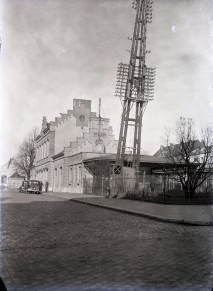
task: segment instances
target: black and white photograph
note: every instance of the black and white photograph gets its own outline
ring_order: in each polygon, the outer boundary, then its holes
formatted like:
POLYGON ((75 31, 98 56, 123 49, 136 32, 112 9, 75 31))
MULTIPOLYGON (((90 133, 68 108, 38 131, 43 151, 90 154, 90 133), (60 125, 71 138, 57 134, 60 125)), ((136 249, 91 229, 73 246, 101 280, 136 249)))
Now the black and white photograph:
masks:
POLYGON ((201 291, 213 291, 213 0, 0 0, 0 7, 0 290, 15 291, 201 291))

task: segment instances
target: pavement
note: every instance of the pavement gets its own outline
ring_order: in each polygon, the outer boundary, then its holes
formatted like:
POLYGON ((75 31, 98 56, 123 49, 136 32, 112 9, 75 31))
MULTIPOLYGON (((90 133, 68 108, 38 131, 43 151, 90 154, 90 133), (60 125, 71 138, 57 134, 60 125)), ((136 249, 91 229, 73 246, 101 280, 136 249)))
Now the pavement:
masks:
MULTIPOLYGON (((212 250, 213 242, 213 228, 209 226, 193 226, 181 224, 167 223, 100 207, 95 207, 88 204, 70 201, 51 195, 26 194, 7 190, 0 194, 0 273, 8 291, 109 291, 211 291, 213 284, 213 254, 212 250)), ((99 197, 86 197, 87 200, 95 199, 111 201, 119 204, 119 199, 106 199, 99 197)), ((71 196, 80 199, 83 195, 76 194, 71 196)))
POLYGON ((81 203, 88 204, 93 206, 105 208, 134 215, 140 216, 161 221, 175 223, 191 225, 202 226, 213 226, 213 205, 173 205, 153 203, 148 202, 114 198, 106 198, 103 196, 75 193, 49 192, 44 194, 46 194, 81 203))

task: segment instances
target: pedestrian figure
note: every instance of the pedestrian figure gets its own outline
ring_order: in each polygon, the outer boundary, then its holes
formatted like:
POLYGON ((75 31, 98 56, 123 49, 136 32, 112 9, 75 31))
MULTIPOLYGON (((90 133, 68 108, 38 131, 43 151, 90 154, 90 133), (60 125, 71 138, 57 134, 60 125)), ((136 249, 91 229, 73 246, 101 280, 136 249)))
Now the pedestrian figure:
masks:
POLYGON ((45 192, 48 192, 48 181, 46 181, 45 184, 45 192))
POLYGON ((109 198, 111 191, 110 187, 108 185, 107 189, 106 198, 109 198))
POLYGON ((111 191, 109 183, 109 179, 107 177, 106 179, 106 194, 105 198, 109 198, 111 191))

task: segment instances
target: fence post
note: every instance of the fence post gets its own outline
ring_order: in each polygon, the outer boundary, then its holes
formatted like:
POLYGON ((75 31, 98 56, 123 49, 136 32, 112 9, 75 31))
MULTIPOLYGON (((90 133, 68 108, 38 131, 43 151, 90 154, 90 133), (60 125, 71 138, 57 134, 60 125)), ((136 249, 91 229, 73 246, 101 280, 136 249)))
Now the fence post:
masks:
POLYGON ((103 178, 104 178, 102 174, 101 188, 101 193, 103 197, 103 178))
POLYGON ((163 190, 163 202, 165 205, 165 186, 166 182, 165 169, 164 170, 164 177, 163 181, 164 179, 163 190))

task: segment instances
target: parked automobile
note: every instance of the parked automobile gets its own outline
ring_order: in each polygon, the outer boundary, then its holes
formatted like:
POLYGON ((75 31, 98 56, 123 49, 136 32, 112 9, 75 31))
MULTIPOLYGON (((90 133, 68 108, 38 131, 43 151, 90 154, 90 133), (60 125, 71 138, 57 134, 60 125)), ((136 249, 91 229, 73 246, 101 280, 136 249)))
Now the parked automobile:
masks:
POLYGON ((28 185, 28 181, 22 181, 22 185, 19 187, 19 191, 20 193, 27 192, 28 185))
POLYGON ((30 193, 36 193, 41 194, 42 190, 42 182, 37 180, 29 180, 27 181, 23 181, 21 186, 19 188, 19 192, 30 193))

